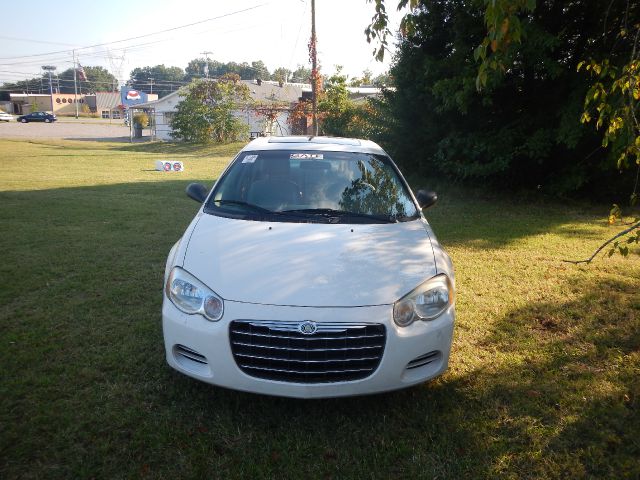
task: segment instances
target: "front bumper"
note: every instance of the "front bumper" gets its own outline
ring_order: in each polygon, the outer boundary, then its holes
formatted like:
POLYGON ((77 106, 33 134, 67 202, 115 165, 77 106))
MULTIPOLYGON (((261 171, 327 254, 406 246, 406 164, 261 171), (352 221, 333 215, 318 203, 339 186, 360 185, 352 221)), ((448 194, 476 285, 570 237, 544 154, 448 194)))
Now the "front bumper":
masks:
POLYGON ((333 308, 292 307, 260 305, 226 301, 224 316, 219 322, 211 322, 199 315, 189 315, 179 311, 165 295, 162 312, 166 359, 170 366, 182 373, 208 383, 238 390, 271 395, 304 398, 322 398, 368 394, 404 388, 420 383, 440 375, 446 370, 450 353, 455 315, 453 306, 435 320, 428 322, 416 322, 405 328, 397 327, 392 318, 392 305, 365 307, 333 308), (312 320, 319 324, 323 322, 380 323, 386 327, 386 345, 378 368, 369 377, 359 380, 331 383, 294 383, 256 378, 241 371, 233 356, 229 339, 229 323, 235 319, 298 321, 312 320), (438 353, 434 360, 423 366, 407 368, 411 361, 433 351, 438 353), (198 354, 197 361, 193 361, 178 352, 184 347, 198 354))

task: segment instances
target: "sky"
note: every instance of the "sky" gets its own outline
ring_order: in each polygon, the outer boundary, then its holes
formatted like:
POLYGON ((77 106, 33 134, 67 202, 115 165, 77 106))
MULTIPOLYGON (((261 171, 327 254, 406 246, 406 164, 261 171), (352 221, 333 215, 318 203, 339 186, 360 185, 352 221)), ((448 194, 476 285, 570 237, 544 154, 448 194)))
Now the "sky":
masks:
MULTIPOLYGON (((4 21, 0 34, 0 82, 22 80, 41 74, 41 65, 55 65, 61 72, 73 65, 71 50, 76 48, 79 62, 84 66, 103 66, 125 81, 133 68, 160 64, 185 68, 190 60, 202 56, 202 52, 209 51, 211 60, 243 62, 263 60, 271 72, 280 65, 293 70, 299 65, 309 66, 307 45, 310 37, 311 0, 153 0, 91 2, 84 0, 66 0, 62 2, 31 0, 28 11, 21 2, 10 2, 2 7, 4 21), (108 42, 117 42, 90 48, 85 47, 108 42), (202 22, 182 29, 175 27, 202 22), (169 29, 175 30, 155 34, 169 29)), ((374 6, 366 0, 316 0, 316 21, 318 57, 323 72, 330 75, 339 64, 350 77, 360 76, 366 68, 376 75, 388 71, 393 51, 387 53, 382 64, 371 56, 375 45, 367 43, 364 32, 374 13, 374 6)), ((387 0, 391 21, 396 30, 400 15, 395 9, 394 0, 387 0)))

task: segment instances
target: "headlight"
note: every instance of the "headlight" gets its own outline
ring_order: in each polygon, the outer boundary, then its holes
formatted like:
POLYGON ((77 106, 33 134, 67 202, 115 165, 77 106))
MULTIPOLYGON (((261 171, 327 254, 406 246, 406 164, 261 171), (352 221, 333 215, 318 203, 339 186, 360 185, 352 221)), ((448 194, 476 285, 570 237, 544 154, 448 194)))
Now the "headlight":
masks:
POLYGON ((186 271, 179 267, 174 267, 169 276, 166 286, 166 295, 178 309, 189 314, 200 314, 212 321, 218 321, 222 317, 224 309, 223 299, 201 282, 186 271))
POLYGON ((454 294, 453 287, 449 278, 443 274, 434 277, 426 281, 394 304, 394 309, 393 313, 395 322, 398 326, 405 327, 417 320, 433 320, 443 313, 454 301, 454 294))

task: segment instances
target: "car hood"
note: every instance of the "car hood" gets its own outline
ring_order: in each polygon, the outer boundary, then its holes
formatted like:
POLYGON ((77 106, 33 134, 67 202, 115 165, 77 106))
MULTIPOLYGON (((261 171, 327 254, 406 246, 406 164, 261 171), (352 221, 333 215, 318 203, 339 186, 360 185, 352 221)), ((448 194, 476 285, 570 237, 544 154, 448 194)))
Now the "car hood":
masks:
POLYGON ((232 219, 202 214, 191 235, 184 259, 184 268, 206 284, 226 300, 252 303, 291 306, 346 307, 391 304, 436 273, 433 250, 423 220, 388 224, 331 224, 264 222, 232 219))

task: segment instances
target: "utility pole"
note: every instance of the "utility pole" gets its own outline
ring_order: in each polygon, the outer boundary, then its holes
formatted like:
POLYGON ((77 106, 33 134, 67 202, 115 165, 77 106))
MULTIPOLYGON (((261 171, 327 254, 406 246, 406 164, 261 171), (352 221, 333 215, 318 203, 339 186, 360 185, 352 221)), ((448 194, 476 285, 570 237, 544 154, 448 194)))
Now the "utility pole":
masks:
POLYGON ((74 89, 75 95, 74 100, 76 112, 76 119, 80 118, 79 117, 78 103, 77 92, 77 72, 76 65, 75 50, 72 50, 73 59, 73 63, 74 85, 74 89))
POLYGON ((51 110, 53 114, 54 107, 53 94, 52 75, 52 71, 53 71, 57 70, 55 66, 47 65, 41 67, 43 68, 42 69, 47 72, 48 72, 49 78, 49 82, 51 101, 51 110))
POLYGON ((150 94, 153 94, 153 80, 155 80, 151 77, 149 77, 148 80, 149 80, 150 88, 150 94))
POLYGON ((200 53, 203 55, 205 55, 206 61, 204 69, 204 72, 207 79, 209 79, 209 54, 210 54, 214 53, 210 51, 205 51, 200 53))
POLYGON ((318 136, 317 104, 317 91, 319 80, 319 76, 317 68, 317 51, 316 46, 317 42, 315 24, 315 0, 311 0, 311 39, 309 45, 310 54, 312 65, 311 79, 312 85, 312 129, 313 136, 318 136))

